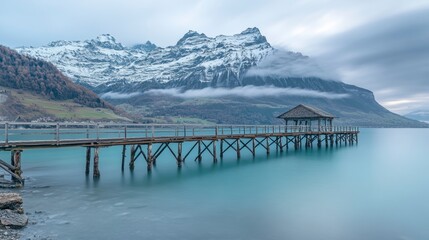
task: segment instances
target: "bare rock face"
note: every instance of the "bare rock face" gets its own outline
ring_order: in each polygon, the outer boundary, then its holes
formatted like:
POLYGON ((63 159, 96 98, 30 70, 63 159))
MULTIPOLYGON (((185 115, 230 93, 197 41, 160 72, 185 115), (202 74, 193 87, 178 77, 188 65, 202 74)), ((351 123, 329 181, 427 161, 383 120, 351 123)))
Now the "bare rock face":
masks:
POLYGON ((23 202, 22 198, 19 194, 15 193, 1 193, 0 196, 0 209, 6 209, 15 210, 20 209, 23 202))
POLYGON ((1 210, 0 213, 0 224, 7 227, 16 228, 21 228, 26 226, 28 222, 28 218, 25 214, 21 214, 11 210, 7 209, 5 210, 1 210))
POLYGON ((22 206, 23 201, 21 196, 17 193, 0 193, 0 227, 13 228, 21 228, 26 226, 28 222, 28 217, 24 213, 22 206))

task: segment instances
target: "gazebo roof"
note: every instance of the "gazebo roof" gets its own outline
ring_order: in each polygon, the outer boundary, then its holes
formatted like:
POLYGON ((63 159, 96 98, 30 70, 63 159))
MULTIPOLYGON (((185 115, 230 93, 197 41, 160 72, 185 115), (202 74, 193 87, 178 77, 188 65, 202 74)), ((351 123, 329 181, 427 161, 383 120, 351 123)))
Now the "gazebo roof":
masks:
POLYGON ((310 106, 301 104, 297 106, 284 113, 277 117, 277 118, 286 119, 284 120, 293 119, 323 119, 327 119, 325 118, 331 119, 335 117, 333 115, 315 107, 310 106))

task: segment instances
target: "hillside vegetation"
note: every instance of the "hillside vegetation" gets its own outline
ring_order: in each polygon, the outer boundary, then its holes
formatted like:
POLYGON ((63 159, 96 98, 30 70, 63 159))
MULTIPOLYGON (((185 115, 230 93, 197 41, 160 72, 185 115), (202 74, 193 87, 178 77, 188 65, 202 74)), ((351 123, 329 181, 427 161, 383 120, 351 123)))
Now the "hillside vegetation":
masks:
POLYGON ((65 120, 77 120, 81 121, 85 120, 106 121, 123 121, 128 119, 117 115, 117 110, 101 99, 93 92, 83 87, 72 82, 69 78, 65 76, 52 64, 42 60, 22 55, 4 46, 0 46, 0 120, 21 120, 25 121, 36 120, 42 121, 65 120))

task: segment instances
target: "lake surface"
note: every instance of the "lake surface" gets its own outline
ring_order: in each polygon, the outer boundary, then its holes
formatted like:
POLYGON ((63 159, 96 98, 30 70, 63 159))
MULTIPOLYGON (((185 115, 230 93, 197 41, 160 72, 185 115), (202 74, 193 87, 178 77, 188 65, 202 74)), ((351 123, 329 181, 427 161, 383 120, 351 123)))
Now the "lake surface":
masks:
MULTIPOLYGON (((174 159, 166 151, 159 159, 152 173, 148 174, 142 158, 138 159, 133 174, 126 168, 122 175, 120 168, 121 147, 101 148, 100 153, 100 165, 101 177, 99 181, 84 177, 85 148, 74 148, 24 151, 22 156, 24 176, 28 178, 22 192, 26 212, 30 213, 31 224, 24 230, 24 237, 48 237, 54 239, 232 239, 307 239, 311 240, 360 239, 429 239, 429 129, 361 129, 358 145, 306 150, 290 150, 281 154, 273 151, 268 158, 261 147, 255 159, 243 149, 241 160, 236 160, 234 151, 228 151, 223 160, 213 165, 211 156, 204 155, 201 165, 189 158, 179 171, 174 159)), ((1 152, 0 158, 9 159, 9 153, 1 152)))

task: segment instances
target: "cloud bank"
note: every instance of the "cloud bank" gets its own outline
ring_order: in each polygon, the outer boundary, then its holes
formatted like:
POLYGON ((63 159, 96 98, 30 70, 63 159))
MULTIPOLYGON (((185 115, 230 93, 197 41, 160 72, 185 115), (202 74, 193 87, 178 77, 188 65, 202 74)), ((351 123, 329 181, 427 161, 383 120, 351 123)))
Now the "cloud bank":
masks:
POLYGON ((125 93, 113 92, 106 92, 108 93, 103 93, 100 97, 103 99, 124 99, 131 98, 137 96, 141 94, 140 92, 125 93))
POLYGON ((329 73, 323 69, 313 60, 306 56, 304 56, 300 53, 298 53, 282 50, 276 50, 274 53, 268 56, 261 61, 258 65, 251 68, 247 71, 246 76, 261 76, 284 77, 316 77, 328 80, 339 79, 333 74, 329 73))
POLYGON ((160 89, 156 89, 148 90, 142 94, 163 95, 163 94, 176 97, 185 98, 214 98, 230 96, 245 97, 251 98, 273 96, 297 96, 319 98, 335 99, 339 99, 349 97, 349 94, 343 94, 328 92, 323 92, 312 90, 301 89, 295 88, 279 88, 271 86, 250 86, 237 87, 233 88, 212 88, 210 87, 202 89, 193 89, 184 91, 180 88, 160 89))

